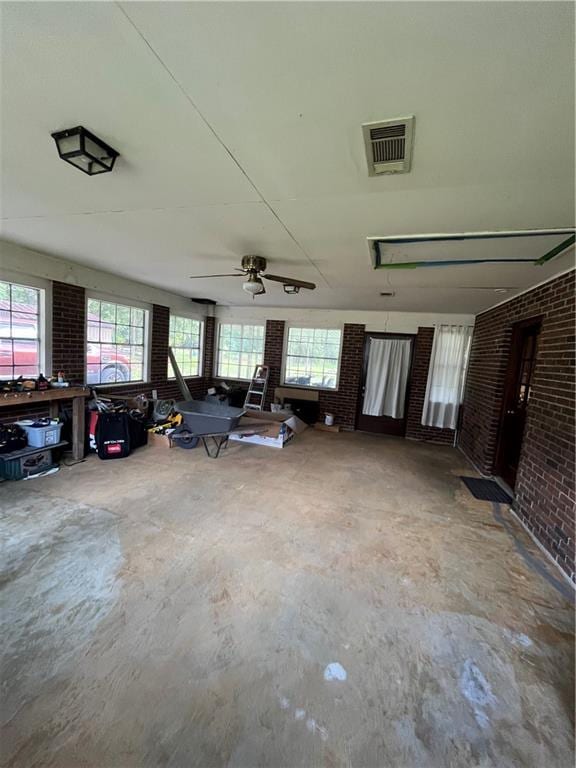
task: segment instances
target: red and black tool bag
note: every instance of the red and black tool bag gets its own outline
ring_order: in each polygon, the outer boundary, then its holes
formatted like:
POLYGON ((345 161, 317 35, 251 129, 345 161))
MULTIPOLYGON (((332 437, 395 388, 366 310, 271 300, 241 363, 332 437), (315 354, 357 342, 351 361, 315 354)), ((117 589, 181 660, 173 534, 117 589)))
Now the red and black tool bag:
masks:
POLYGON ((98 418, 95 431, 96 447, 97 453, 100 459, 114 459, 127 457, 130 453, 131 449, 129 418, 128 413, 101 412, 98 418))

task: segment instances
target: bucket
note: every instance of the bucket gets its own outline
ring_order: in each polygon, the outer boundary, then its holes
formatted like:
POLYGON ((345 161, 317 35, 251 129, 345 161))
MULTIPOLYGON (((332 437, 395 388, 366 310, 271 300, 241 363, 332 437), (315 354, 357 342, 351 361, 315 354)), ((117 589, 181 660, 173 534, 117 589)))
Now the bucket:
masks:
POLYGON ((333 426, 334 424, 334 414, 330 413, 326 413, 325 416, 325 420, 324 422, 326 426, 333 426))

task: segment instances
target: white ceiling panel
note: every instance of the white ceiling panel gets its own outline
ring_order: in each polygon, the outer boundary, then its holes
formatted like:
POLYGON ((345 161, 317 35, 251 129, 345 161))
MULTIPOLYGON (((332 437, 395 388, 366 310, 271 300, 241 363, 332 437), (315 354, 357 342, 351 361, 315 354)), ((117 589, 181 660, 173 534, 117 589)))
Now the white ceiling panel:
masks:
POLYGON ((408 189, 498 184, 510 178, 530 184, 548 178, 571 178, 570 159, 573 148, 573 123, 567 119, 566 98, 573 83, 573 31, 569 4, 561 4, 552 11, 548 3, 363 2, 169 3, 130 2, 122 5, 150 43, 249 171, 266 198, 270 200, 408 189), (368 178, 360 125, 365 122, 416 114, 413 172, 405 176, 368 178))
POLYGON ((69 213, 159 208, 247 201, 259 199, 249 182, 217 140, 117 6, 108 2, 65 3, 51 2, 2 3, 2 118, 2 216, 13 218, 69 213), (113 173, 89 178, 59 159, 51 132, 82 124, 121 153, 113 173))
MULTIPOLYGON (((456 312, 480 311, 503 298, 472 288, 505 285, 520 291, 570 266, 574 255, 567 254, 540 268, 519 264, 385 273, 371 270, 367 236, 566 227, 574 224, 574 7, 572 3, 332 2, 127 2, 3 2, 2 11, 1 236, 19 243, 187 295, 200 295, 226 303, 252 304, 235 279, 189 281, 187 275, 230 271, 247 252, 268 257, 270 271, 316 282, 317 291, 288 297, 276 286, 254 301, 260 305, 456 312), (407 175, 368 177, 361 123, 415 114, 416 120, 413 167, 407 175), (50 133, 77 124, 85 125, 122 153, 113 173, 90 178, 60 160, 50 133), (378 295, 390 285, 396 294, 392 300, 378 295)), ((431 258, 437 251, 429 245, 419 258, 431 258)), ((453 259, 465 250, 453 247, 453 259)))

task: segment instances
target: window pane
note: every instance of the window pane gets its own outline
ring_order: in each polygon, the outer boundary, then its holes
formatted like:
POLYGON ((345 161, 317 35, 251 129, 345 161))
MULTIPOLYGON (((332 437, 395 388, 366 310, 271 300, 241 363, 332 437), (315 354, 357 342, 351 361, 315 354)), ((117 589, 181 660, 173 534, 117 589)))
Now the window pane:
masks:
POLYGON ((109 384, 143 380, 145 351, 144 344, 145 310, 89 298, 87 306, 87 343, 86 380, 88 384, 109 384))
POLYGON ((6 366, 13 367, 13 351, 12 340, 8 339, 0 339, 0 366, 6 366))
POLYGON ((31 366, 37 368, 39 364, 38 345, 36 341, 20 340, 15 340, 12 342, 13 346, 13 350, 14 366, 31 366))
POLYGON ((10 313, 8 309, 0 309, 0 338, 9 338, 11 334, 11 324, 10 313))
POLYGON ((87 314, 88 320, 94 320, 98 321, 100 318, 100 302, 94 299, 89 299, 87 305, 87 314))
POLYGON ((137 326, 144 327, 144 310, 137 308, 131 308, 131 324, 137 326))
POLYGON ((122 306, 118 306, 116 314, 116 322, 119 324, 126 325, 130 325, 130 315, 131 315, 129 307, 122 306))
POLYGON ((217 375, 223 377, 249 379, 253 376, 255 367, 263 363, 264 339, 264 326, 259 325, 227 324, 222 323, 219 328, 219 339, 217 361, 217 375))
POLYGON ((116 323, 116 305, 106 302, 102 302, 101 307, 101 320, 108 323, 116 323))
MULTIPOLYGON (((182 376, 186 377, 200 375, 200 322, 191 318, 176 316, 171 316, 170 321, 169 343, 182 376)), ((174 377, 175 375, 171 365, 168 360, 168 377, 174 377)))
POLYGON ((285 383, 321 388, 335 389, 337 384, 337 375, 340 351, 341 330, 331 329, 289 328, 286 354, 285 377, 285 383))
POLYGON ((113 342, 114 336, 115 326, 110 323, 106 323, 102 322, 100 325, 100 332, 99 337, 101 342, 113 342))
POLYGON ((115 333, 115 342, 118 344, 130 344, 130 327, 127 325, 117 325, 115 333))
POLYGON ((0 285, 0 378, 14 378, 21 375, 38 377, 40 370, 40 291, 35 288, 2 281, 0 285))
POLYGON ((11 324, 12 326, 12 330, 11 334, 13 338, 21 338, 34 339, 38 338, 38 327, 37 316, 31 314, 16 312, 13 311, 11 324))
POLYGON ((12 309, 15 311, 36 314, 38 313, 38 290, 23 286, 12 284, 12 309))

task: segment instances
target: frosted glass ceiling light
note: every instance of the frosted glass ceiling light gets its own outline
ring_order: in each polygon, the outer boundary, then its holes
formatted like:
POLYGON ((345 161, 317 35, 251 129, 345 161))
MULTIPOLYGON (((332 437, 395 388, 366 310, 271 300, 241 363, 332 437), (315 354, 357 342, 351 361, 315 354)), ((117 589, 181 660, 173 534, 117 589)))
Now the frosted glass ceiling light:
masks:
POLYGON ((243 283, 243 289, 254 296, 265 293, 265 289, 262 281, 256 274, 252 273, 248 275, 248 280, 243 283))

